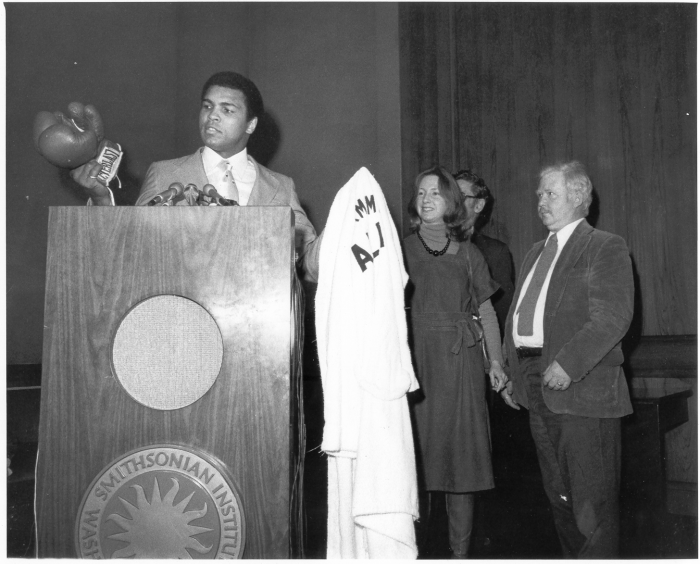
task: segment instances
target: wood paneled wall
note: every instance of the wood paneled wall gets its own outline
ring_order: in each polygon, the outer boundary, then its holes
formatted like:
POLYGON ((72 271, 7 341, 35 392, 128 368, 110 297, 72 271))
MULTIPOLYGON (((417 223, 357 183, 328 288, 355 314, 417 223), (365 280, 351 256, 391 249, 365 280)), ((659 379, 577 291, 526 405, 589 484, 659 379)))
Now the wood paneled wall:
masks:
POLYGON ((558 4, 480 3, 426 4, 400 4, 402 119, 402 167, 404 202, 409 200, 415 175, 437 161, 452 170, 469 167, 484 177, 497 201, 486 232, 509 243, 517 268, 529 247, 546 234, 535 212, 537 175, 542 166, 576 158, 586 165, 597 194, 589 221, 598 228, 622 235, 627 241, 634 261, 637 289, 637 305, 633 333, 648 335, 695 334, 697 325, 696 270, 696 6, 692 4, 558 4))

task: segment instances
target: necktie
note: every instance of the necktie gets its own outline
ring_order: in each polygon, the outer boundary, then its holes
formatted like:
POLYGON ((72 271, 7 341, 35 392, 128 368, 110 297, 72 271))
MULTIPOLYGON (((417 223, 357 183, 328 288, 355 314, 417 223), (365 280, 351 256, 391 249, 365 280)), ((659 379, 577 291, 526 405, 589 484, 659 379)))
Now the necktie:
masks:
POLYGON ((227 199, 234 200, 238 203, 239 195, 238 190, 233 176, 230 164, 225 160, 220 163, 221 167, 225 169, 225 172, 220 190, 219 190, 222 196, 227 199))
POLYGON ((518 334, 522 336, 532 336, 535 308, 545 280, 548 272, 555 257, 557 252, 557 239, 555 233, 548 240, 540 257, 528 287, 526 293, 521 302, 518 311, 518 334))

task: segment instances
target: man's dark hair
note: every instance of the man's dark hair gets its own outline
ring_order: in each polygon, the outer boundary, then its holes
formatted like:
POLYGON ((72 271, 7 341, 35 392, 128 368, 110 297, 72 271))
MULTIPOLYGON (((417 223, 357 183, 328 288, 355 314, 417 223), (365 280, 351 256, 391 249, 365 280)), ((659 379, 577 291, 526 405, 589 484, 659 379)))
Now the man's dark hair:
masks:
POLYGON ((245 99, 246 107, 246 116, 248 121, 260 116, 264 113, 263 99, 256 85, 249 79, 238 73, 230 71, 222 71, 211 76, 206 82, 202 90, 201 99, 204 99, 209 89, 214 86, 218 86, 241 91, 245 99))
POLYGON ((455 180, 463 180, 472 184, 475 197, 485 200, 485 205, 477 217, 475 224, 475 228, 479 229, 488 223, 493 209, 494 199, 489 189, 484 180, 470 169, 463 169, 454 174, 455 180))
POLYGON ((484 180, 475 173, 469 169, 462 169, 454 175, 455 180, 464 180, 470 183, 474 186, 474 196, 486 200, 487 205, 492 198, 490 191, 484 180))

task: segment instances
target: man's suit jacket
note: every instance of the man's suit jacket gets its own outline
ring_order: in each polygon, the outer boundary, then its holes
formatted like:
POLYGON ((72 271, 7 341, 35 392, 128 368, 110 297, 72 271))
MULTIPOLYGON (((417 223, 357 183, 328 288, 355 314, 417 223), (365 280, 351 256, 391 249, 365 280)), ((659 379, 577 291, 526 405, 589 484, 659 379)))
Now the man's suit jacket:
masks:
MULTIPOLYGON (((622 365, 623 357, 621 342, 629 327, 633 313, 634 286, 630 256, 624 240, 617 235, 594 229, 584 220, 577 226, 561 252, 553 270, 546 298, 544 316, 544 342, 542 354, 543 370, 556 360, 573 381, 566 391, 556 391, 544 386, 543 393, 546 405, 553 413, 605 418, 620 417, 633 412, 622 365)), ((528 406, 524 375, 520 371, 513 338, 513 316, 523 284, 546 241, 542 241, 534 245, 525 258, 519 275, 513 302, 510 309, 506 328, 505 345, 514 392, 514 399, 523 406, 528 406)))
POLYGON ((482 253, 489 268, 492 278, 499 284, 500 289, 490 297, 498 319, 501 334, 503 338, 507 316, 513 297, 515 276, 512 256, 506 244, 499 240, 487 236, 477 232, 472 236, 472 241, 482 253))
MULTIPOLYGON (((303 267, 309 277, 316 282, 318 275, 318 251, 320 247, 320 240, 317 236, 314 228, 301 207, 295 188, 293 180, 289 177, 272 171, 256 162, 252 157, 248 156, 256 170, 256 179, 247 206, 292 206, 295 218, 295 245, 303 267)), ((204 168, 201 155, 201 148, 196 153, 176 159, 156 162, 149 167, 137 201, 135 205, 145 205, 155 196, 168 188, 171 183, 179 182, 185 185, 192 183, 201 189, 208 181, 204 168)), ((175 205, 186 205, 184 200, 175 205)))

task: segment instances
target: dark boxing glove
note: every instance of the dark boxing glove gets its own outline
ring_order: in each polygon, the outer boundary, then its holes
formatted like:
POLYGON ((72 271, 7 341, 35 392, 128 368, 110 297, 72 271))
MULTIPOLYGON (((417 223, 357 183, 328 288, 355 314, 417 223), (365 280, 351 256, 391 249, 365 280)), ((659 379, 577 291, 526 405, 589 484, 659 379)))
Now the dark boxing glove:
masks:
POLYGON ((34 143, 37 150, 50 163, 63 168, 74 169, 95 158, 103 165, 99 178, 106 186, 115 175, 123 154, 119 145, 104 139, 104 126, 101 117, 94 106, 73 102, 68 107, 68 118, 60 111, 52 113, 44 111, 37 113, 34 124, 34 143))
POLYGON ((102 120, 94 106, 90 105, 85 106, 78 102, 72 102, 68 107, 68 118, 60 111, 52 113, 44 111, 38 113, 34 122, 34 143, 38 152, 52 164, 64 168, 74 169, 94 158, 97 154, 97 150, 104 137, 104 128, 102 120))

